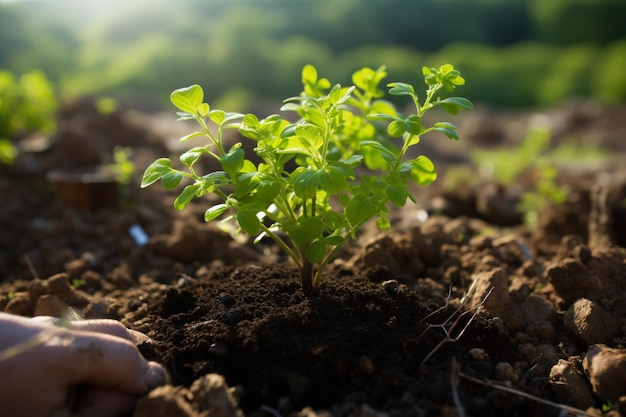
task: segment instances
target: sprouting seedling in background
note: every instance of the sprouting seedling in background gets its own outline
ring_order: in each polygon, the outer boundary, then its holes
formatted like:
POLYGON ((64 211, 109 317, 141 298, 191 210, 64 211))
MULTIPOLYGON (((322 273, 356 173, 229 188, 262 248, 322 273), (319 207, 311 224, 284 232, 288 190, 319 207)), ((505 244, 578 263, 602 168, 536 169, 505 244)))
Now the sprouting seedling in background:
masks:
POLYGON ((397 111, 394 105, 384 99, 385 93, 378 86, 387 75, 384 66, 377 69, 365 68, 353 73, 353 86, 344 87, 319 77, 316 68, 308 64, 302 71, 303 92, 298 96, 287 98, 281 110, 297 112, 300 118, 295 124, 275 114, 262 119, 253 114, 230 113, 209 107, 198 84, 171 93, 171 101, 179 110, 179 120, 195 120, 202 129, 183 137, 181 141, 200 136, 208 138, 207 145, 193 148, 179 156, 184 170, 176 169, 169 158, 159 158, 144 171, 141 186, 147 187, 160 179, 165 189, 175 189, 185 177, 192 181, 180 192, 173 205, 181 210, 195 198, 211 193, 219 197, 220 202, 205 210, 205 221, 223 218, 237 222, 238 230, 255 237, 255 242, 266 236, 276 242, 294 262, 299 271, 303 290, 308 293, 318 288, 324 269, 344 243, 355 238, 360 227, 374 217, 380 229, 390 228, 388 205, 404 206, 407 200, 416 201, 409 191, 411 184, 426 185, 437 179, 433 162, 426 156, 408 157, 408 150, 418 144, 423 135, 430 132, 439 132, 454 140, 459 140, 454 124, 441 121, 427 127, 422 123, 422 116, 437 105, 452 115, 472 108, 472 102, 462 97, 439 98, 440 91, 451 92, 466 81, 449 63, 437 68, 422 68, 427 89, 423 99, 419 99, 412 85, 398 82, 388 84, 389 95, 409 98, 415 107, 414 112, 406 116, 397 111), (255 164, 246 154, 240 142, 226 148, 222 133, 227 129, 237 129, 246 138, 256 142, 254 150, 261 162, 255 164), (194 165, 204 155, 220 162, 221 170, 208 173, 197 172, 194 165), (208 123, 215 124, 216 132, 210 129, 208 123))

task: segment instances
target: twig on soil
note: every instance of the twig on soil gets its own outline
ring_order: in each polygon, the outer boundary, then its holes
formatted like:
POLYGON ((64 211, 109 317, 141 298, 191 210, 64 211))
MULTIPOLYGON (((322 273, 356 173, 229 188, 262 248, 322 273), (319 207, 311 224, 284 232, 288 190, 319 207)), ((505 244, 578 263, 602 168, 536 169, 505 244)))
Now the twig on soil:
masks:
MULTIPOLYGON (((448 342, 458 342, 480 310, 492 292, 493 288, 491 288, 479 303, 462 312, 474 290, 475 280, 468 290, 465 296, 461 298, 459 305, 456 309, 443 323, 437 324, 428 324, 426 328, 419 337, 420 340, 431 328, 441 328, 445 336, 426 356, 422 361, 418 368, 424 365, 425 362, 439 350, 441 346, 448 342), (468 314, 472 314, 470 318, 455 337, 450 336, 460 323, 462 318, 468 314)), ((450 303, 452 288, 450 287, 444 306, 434 311, 421 320, 422 322, 436 314, 446 309, 450 303)))
POLYGON ((540 398, 522 391, 487 380, 484 381, 465 374, 457 370, 459 377, 484 386, 497 389, 523 397, 542 404, 554 407, 574 416, 597 417, 596 415, 580 409, 540 398))
POLYGON ((458 391, 459 377, 460 372, 455 358, 452 356, 452 367, 450 375, 450 381, 453 400, 457 411, 458 417, 466 417, 465 411, 460 399, 458 391))
POLYGON ((37 279, 40 277, 39 276, 30 258, 26 253, 24 256, 24 260, 26 263, 33 278, 33 279, 37 279))
POLYGON ((277 412, 277 410, 265 405, 261 405, 260 408, 262 410, 274 416, 275 417, 282 417, 282 416, 278 410, 277 412))

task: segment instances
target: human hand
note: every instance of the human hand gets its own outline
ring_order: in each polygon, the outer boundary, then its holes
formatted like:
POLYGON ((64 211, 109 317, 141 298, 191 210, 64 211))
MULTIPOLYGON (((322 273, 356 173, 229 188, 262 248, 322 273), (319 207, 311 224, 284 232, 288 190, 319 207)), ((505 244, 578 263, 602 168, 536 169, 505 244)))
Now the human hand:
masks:
POLYGON ((112 320, 93 320, 66 322, 63 326, 55 325, 57 321, 51 317, 41 317, 29 318, 0 313, 0 408, 4 417, 114 417, 126 415, 132 410, 137 399, 154 388, 169 382, 169 375, 161 365, 143 358, 135 344, 147 336, 127 329, 119 322, 112 320))

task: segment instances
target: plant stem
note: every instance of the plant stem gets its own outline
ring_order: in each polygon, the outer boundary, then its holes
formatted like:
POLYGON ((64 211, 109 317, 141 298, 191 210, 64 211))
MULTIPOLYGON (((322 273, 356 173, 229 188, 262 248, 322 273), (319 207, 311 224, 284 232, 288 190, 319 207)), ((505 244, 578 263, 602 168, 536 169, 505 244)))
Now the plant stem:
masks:
POLYGON ((301 279, 301 284, 304 294, 312 294, 317 290, 317 286, 313 279, 313 265, 306 257, 306 250, 304 247, 301 251, 302 263, 302 268, 300 269, 301 279))

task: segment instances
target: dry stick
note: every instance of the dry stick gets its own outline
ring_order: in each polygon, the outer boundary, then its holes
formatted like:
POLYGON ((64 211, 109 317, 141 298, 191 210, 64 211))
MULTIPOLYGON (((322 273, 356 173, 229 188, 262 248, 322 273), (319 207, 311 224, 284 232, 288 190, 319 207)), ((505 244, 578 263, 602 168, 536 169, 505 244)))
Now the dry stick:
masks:
MULTIPOLYGON (((446 337, 435 346, 422 361, 418 368, 421 368, 427 360, 431 357, 439 350, 441 346, 448 342, 456 343, 459 340, 476 316, 492 292, 492 287, 483 298, 480 303, 459 314, 475 289, 474 286, 476 281, 473 281, 466 295, 461 299, 458 307, 443 323, 434 325, 429 324, 419 338, 425 335, 431 328, 438 327, 442 329, 446 337), (463 317, 469 313, 473 313, 469 320, 463 327, 456 337, 451 337, 450 335, 460 322, 463 317), (449 329, 445 327, 449 325, 449 329)), ((422 320, 423 321, 446 308, 449 304, 451 296, 451 289, 450 287, 445 305, 431 313, 422 320)))
POLYGON ((459 393, 458 394, 459 376, 460 372, 455 358, 453 356, 452 359, 450 381, 453 399, 457 411, 458 417, 467 417, 463 406, 460 400, 459 393))
POLYGON ((472 377, 461 372, 458 372, 459 377, 466 379, 470 381, 487 387, 494 388, 510 393, 550 406, 560 409, 576 416, 597 417, 596 415, 580 409, 562 404, 557 403, 537 397, 519 390, 489 381, 485 381, 472 377))
POLYGON ((30 272, 34 279, 38 279, 40 277, 35 269, 33 264, 30 258, 26 253, 24 256, 24 259, 28 267, 30 272))

